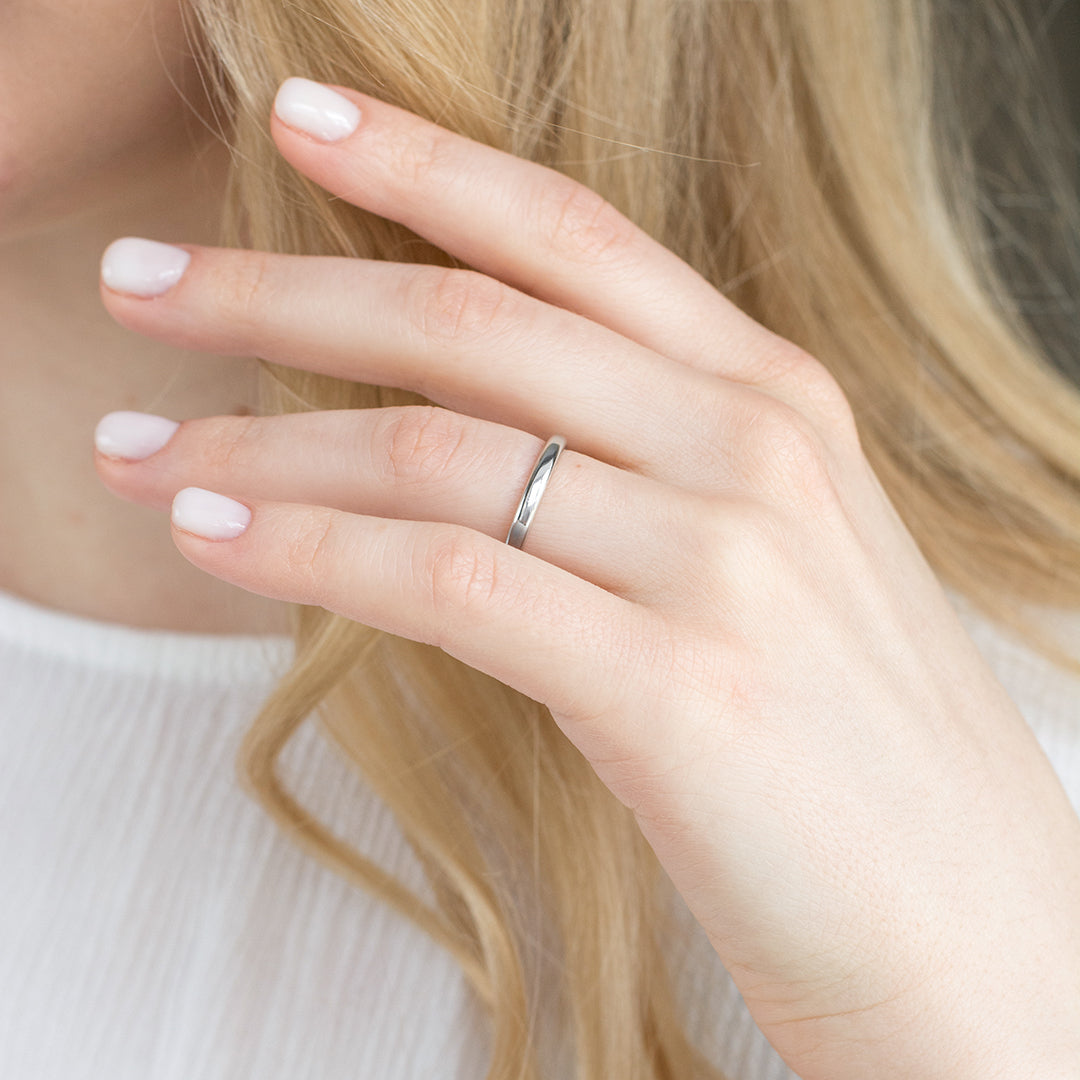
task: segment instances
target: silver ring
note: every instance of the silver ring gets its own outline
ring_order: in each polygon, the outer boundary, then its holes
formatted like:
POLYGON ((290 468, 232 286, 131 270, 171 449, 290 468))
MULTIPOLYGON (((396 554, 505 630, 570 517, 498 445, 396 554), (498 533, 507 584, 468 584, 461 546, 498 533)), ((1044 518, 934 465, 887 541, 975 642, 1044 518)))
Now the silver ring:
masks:
POLYGON ((533 469, 518 506, 505 542, 512 547, 521 548, 541 497, 546 487, 555 463, 567 443, 563 436, 552 436, 541 453, 533 469))

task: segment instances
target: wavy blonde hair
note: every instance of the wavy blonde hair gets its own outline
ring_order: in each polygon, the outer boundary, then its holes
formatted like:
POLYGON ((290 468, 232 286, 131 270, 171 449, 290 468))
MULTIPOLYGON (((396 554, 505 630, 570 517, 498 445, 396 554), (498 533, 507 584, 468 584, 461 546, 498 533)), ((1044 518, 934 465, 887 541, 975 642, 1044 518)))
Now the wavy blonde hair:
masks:
MULTIPOLYGON (((1080 606, 1080 394, 1054 363, 999 272, 1010 219, 980 173, 979 138, 1004 118, 1037 154, 1041 176, 1013 185, 1049 200, 1041 219, 1050 236, 1080 236, 1080 214, 1050 145, 1054 131, 1034 115, 1044 98, 1024 91, 1034 67, 1030 37, 1009 3, 992 0, 964 13, 964 70, 981 80, 974 97, 930 63, 952 31, 928 0, 634 0, 363 0, 192 0, 202 70, 213 95, 216 125, 234 152, 221 242, 272 251, 459 264, 407 230, 333 198, 284 163, 267 133, 267 118, 277 85, 294 73, 358 88, 478 140, 557 169, 596 190, 763 324, 809 350, 833 372, 852 402, 866 455, 940 579, 1061 663, 1080 666, 1022 615, 1023 603, 1080 606), (992 90, 1007 87, 1003 112, 979 114, 992 90)), ((453 953, 493 1020, 492 1080, 538 1077, 535 980, 544 952, 558 960, 542 992, 556 1007, 579 1080, 683 1080, 720 1075, 688 1038, 665 960, 674 929, 667 881, 629 811, 607 791, 541 705, 439 651, 316 609, 295 607, 296 661, 253 720, 238 763, 245 784, 296 842, 325 864, 402 911, 453 953), (276 762, 291 734, 313 716, 392 812, 429 877, 437 903, 429 906, 319 823, 284 789, 276 762)), ((417 395, 263 364, 264 412, 421 403, 417 395)), ((1035 258, 1042 295, 1059 302, 1075 281, 1035 258)), ((989 146, 1003 191, 1026 159, 989 146)))

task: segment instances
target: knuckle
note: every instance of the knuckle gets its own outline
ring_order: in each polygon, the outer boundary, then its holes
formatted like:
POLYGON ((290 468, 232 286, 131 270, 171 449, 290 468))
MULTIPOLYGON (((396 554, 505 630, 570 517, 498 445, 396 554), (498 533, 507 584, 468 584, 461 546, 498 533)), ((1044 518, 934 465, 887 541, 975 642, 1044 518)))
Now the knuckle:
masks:
POLYGON ((425 122, 406 125, 395 137, 389 139, 382 150, 387 159, 388 175, 397 178, 402 189, 413 190, 439 183, 439 171, 455 164, 455 157, 460 162, 460 155, 455 153, 456 138, 443 129, 425 122))
POLYGON ((339 549, 338 524, 339 518, 328 508, 310 507, 301 513, 298 520, 293 523, 284 544, 283 559, 285 570, 295 595, 304 599, 300 602, 316 603, 326 590, 327 580, 334 571, 339 549))
POLYGON ((832 487, 833 480, 827 447, 814 425, 799 411, 774 399, 764 399, 745 417, 739 441, 742 455, 742 470, 745 477, 759 495, 772 494, 801 504, 808 501, 817 506, 832 487))
POLYGON ((444 480, 457 460, 464 440, 464 428, 460 415, 439 406, 407 406, 389 411, 375 437, 380 449, 373 457, 383 466, 386 479, 395 486, 403 485, 424 487, 444 480))
POLYGON ((259 325, 263 315, 271 306, 269 260, 262 252, 246 252, 241 255, 231 257, 215 277, 208 294, 216 298, 217 303, 230 323, 244 327, 259 325))
POLYGON ((695 513, 693 529, 686 532, 686 539, 681 547, 679 564, 688 579, 693 582, 693 604, 696 610, 703 605, 711 618, 731 602, 732 583, 757 577, 758 569, 770 563, 770 552, 776 540, 763 505, 751 500, 728 499, 718 502, 703 498, 695 513))
POLYGON ((776 338, 775 345, 769 352, 767 368, 770 375, 788 381, 821 419, 831 434, 844 438, 857 437, 853 412, 849 400, 835 377, 822 362, 804 349, 783 338, 776 338))
POLYGON ((436 530, 424 554, 425 565, 423 572, 425 579, 430 582, 432 606, 438 617, 444 620, 453 620, 461 617, 463 612, 488 610, 498 597, 503 585, 494 553, 489 546, 479 544, 465 531, 458 528, 436 530))
MULTIPOLYGON (((751 502, 732 513, 729 507, 729 519, 724 527, 722 543, 716 549, 720 570, 720 577, 726 589, 731 590, 733 582, 740 582, 742 589, 761 599, 762 603, 774 595, 783 576, 780 572, 788 563, 790 524, 777 509, 761 502, 751 502)), ((714 536, 719 538, 721 525, 717 521, 714 536)))
POLYGON ((695 568, 695 582, 698 587, 707 589, 714 579, 718 579, 722 586, 726 576, 726 554, 729 550, 734 529, 733 505, 727 504, 718 504, 711 500, 702 499, 696 509, 692 530, 687 530, 682 553, 684 562, 695 568))
POLYGON ((773 608, 783 611, 790 598, 785 592, 791 587, 790 570, 794 556, 791 545, 791 524, 788 516, 776 507, 755 499, 728 499, 702 510, 685 545, 680 559, 694 583, 694 593, 687 611, 691 623, 705 632, 715 632, 718 614, 727 631, 737 633, 749 623, 754 634, 752 620, 765 619, 773 608))
POLYGON ((815 357, 800 349, 797 364, 797 379, 801 392, 827 424, 830 432, 844 437, 855 433, 854 415, 849 400, 834 375, 815 357))
POLYGON ((785 380, 792 383, 815 377, 808 372, 814 368, 825 369, 815 357, 800 346, 776 333, 766 330, 762 339, 758 344, 757 367, 753 374, 754 381, 765 380, 785 380))
POLYGON ((204 467, 211 478, 225 477, 235 479, 247 471, 253 461, 257 461, 261 453, 259 442, 261 429, 256 416, 207 418, 199 422, 197 443, 204 467))
POLYGON ((550 245, 561 257, 590 261, 619 253, 632 242, 637 233, 636 227, 609 202, 593 190, 568 178, 544 186, 539 201, 539 235, 548 237, 550 245))
POLYGON ((488 335, 508 326, 514 319, 514 294, 509 287, 479 272, 469 270, 425 267, 422 271, 413 274, 407 284, 406 311, 425 339, 438 345, 467 345, 480 336, 488 335))

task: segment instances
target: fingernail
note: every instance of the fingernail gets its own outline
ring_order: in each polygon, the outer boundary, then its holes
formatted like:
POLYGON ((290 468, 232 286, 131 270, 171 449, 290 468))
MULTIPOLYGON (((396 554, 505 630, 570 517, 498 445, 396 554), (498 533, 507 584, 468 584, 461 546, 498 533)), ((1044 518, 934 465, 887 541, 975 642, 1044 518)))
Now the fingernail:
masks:
POLYGON ((180 425, 176 421, 152 414, 130 411, 116 411, 105 415, 98 423, 94 435, 95 446, 100 453, 110 457, 134 461, 143 460, 164 447, 180 425))
POLYGON ((230 498, 198 487, 189 487, 180 490, 173 499, 171 517, 172 523, 179 528, 209 540, 223 540, 235 538, 244 532, 250 523, 252 515, 249 508, 230 498))
POLYGON ((274 111, 283 122, 324 142, 336 142, 351 134, 359 124, 360 112, 352 102, 323 84, 302 78, 290 77, 279 87, 274 104, 274 111))
POLYGON ((101 276, 107 288, 145 298, 157 296, 165 292, 178 282, 190 261, 190 253, 178 247, 140 238, 130 237, 113 241, 102 255, 101 276))

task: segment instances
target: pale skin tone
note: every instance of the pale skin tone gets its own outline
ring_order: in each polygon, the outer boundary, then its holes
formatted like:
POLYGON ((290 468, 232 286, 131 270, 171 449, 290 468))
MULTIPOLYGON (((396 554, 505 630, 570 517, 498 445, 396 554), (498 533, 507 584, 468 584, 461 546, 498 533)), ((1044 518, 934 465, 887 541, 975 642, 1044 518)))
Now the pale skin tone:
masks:
POLYGON ((268 116, 269 131, 288 162, 334 194, 410 227, 476 269, 449 272, 401 264, 226 251, 184 238, 190 261, 179 281, 151 300, 101 286, 107 312, 137 340, 212 355, 223 369, 253 354, 345 378, 417 389, 441 405, 250 420, 212 411, 183 423, 164 448, 139 461, 97 455, 98 479, 116 495, 164 515, 180 491, 197 486, 238 500, 244 526, 230 539, 207 540, 174 521, 171 540, 195 568, 264 597, 313 604, 439 647, 542 701, 616 796, 627 805, 734 978, 764 1033, 804 1079, 1074 1077, 1080 1062, 1080 822, 1018 711, 979 656, 863 456, 848 403, 819 362, 738 312, 695 273, 588 192, 554 173, 466 140, 346 87, 333 88, 360 112, 356 130, 329 143, 268 116), (523 551, 502 543, 516 499, 545 437, 557 431, 568 440, 523 551))
POLYGON ((213 632, 285 630, 283 605, 229 586, 193 568, 176 550, 156 513, 118 500, 103 489, 94 472, 91 437, 100 415, 116 408, 161 411, 179 418, 254 409, 255 363, 182 350, 127 333, 109 318, 98 297, 97 264, 110 239, 129 233, 213 243, 227 155, 191 110, 203 111, 175 3, 140 0, 98 0, 90 5, 64 0, 6 0, 0 7, 0 363, 5 389, 0 402, 0 588, 46 606, 141 627, 213 632))

